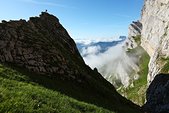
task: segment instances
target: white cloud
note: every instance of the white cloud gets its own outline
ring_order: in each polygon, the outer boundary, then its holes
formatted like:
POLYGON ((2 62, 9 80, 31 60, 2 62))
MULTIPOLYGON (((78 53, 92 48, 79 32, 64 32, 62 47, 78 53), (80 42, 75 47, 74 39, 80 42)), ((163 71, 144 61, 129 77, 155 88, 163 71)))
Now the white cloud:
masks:
POLYGON ((81 51, 82 56, 91 55, 96 55, 98 53, 100 53, 98 52, 102 49, 101 48, 100 46, 90 46, 86 48, 84 48, 86 47, 82 48, 82 53, 81 51))
POLYGON ((89 54, 85 57, 84 58, 84 59, 87 65, 88 64, 90 66, 92 67, 90 68, 95 68, 95 67, 99 68, 104 65, 111 62, 113 58, 114 59, 117 58, 120 54, 122 50, 121 49, 121 45, 116 46, 114 48, 114 46, 110 48, 106 51, 104 53, 94 54, 89 54))
MULTIPOLYGON (((117 81, 115 80, 119 80, 123 85, 127 87, 129 84, 130 79, 134 79, 134 76, 130 76, 132 71, 134 70, 139 71, 139 67, 137 66, 138 58, 135 56, 128 56, 123 48, 124 43, 119 44, 115 46, 109 47, 106 51, 102 53, 98 53, 101 49, 101 47, 99 46, 94 46, 86 45, 89 47, 85 48, 85 47, 83 48, 81 53, 86 64, 90 66, 93 70, 96 67, 101 74, 110 82, 115 85, 117 85, 117 81)), ((94 41, 90 41, 90 43, 92 42, 94 41)), ((96 40, 95 42, 97 42, 96 40)))

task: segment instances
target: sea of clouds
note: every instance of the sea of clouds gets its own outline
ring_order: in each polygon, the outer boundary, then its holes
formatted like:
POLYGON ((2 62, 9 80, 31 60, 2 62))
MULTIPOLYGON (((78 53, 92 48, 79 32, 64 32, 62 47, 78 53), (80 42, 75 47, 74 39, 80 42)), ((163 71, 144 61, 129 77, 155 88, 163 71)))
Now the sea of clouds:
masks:
POLYGON ((133 76, 130 76, 133 70, 139 70, 137 63, 137 58, 134 56, 129 56, 126 54, 126 50, 124 48, 125 42, 125 38, 123 37, 120 38, 105 39, 89 40, 76 40, 76 43, 79 50, 86 64, 89 65, 92 69, 97 68, 98 70, 103 76, 105 78, 111 83, 116 86, 124 85, 126 87, 128 86, 133 76))

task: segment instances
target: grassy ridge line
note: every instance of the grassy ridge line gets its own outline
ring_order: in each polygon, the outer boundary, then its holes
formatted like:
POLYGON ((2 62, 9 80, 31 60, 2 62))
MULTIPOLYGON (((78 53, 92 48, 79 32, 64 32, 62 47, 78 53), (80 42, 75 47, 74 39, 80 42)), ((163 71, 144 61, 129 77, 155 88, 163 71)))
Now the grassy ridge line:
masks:
POLYGON ((7 68, 2 65, 0 65, 0 112, 4 113, 6 112, 19 113, 23 112, 32 113, 78 113, 114 113, 112 112, 107 110, 93 105, 82 102, 80 102, 74 99, 64 95, 56 91, 54 91, 50 90, 38 85, 35 83, 28 83, 29 79, 24 75, 16 71, 9 68, 7 68))

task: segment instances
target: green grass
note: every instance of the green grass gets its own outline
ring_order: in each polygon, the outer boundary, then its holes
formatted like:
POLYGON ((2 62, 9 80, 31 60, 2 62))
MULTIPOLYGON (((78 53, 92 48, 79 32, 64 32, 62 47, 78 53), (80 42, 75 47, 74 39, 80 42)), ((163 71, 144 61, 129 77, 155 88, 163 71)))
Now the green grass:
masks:
POLYGON ((169 58, 164 58, 162 56, 160 60, 164 63, 164 65, 161 70, 161 73, 169 73, 169 58))
POLYGON ((0 112, 3 113, 24 113, 22 112, 31 113, 81 113, 114 113, 110 111, 97 106, 78 101, 74 99, 60 93, 56 91, 51 90, 38 85, 38 84, 31 82, 29 82, 29 78, 26 76, 12 69, 4 67, 5 66, 0 65, 0 112))
POLYGON ((142 44, 141 43, 141 35, 136 35, 138 36, 134 36, 133 38, 138 45, 142 44))
MULTIPOLYGON (((82 101, 86 103, 89 103, 96 106, 102 109, 103 107, 103 111, 104 113, 105 109, 109 110, 109 112, 123 113, 136 113, 134 112, 140 113, 140 111, 138 107, 135 106, 137 105, 132 104, 128 101, 120 96, 115 90, 112 85, 110 85, 107 81, 102 79, 102 76, 99 77, 95 74, 98 73, 94 71, 92 78, 86 83, 81 84, 77 84, 72 81, 66 81, 59 79, 55 78, 57 77, 52 78, 46 75, 37 75, 34 73, 30 73, 23 69, 18 67, 15 67, 14 66, 14 65, 9 66, 9 63, 8 66, 6 66, 0 65, 0 77, 1 77, 12 82, 9 83, 13 83, 12 81, 20 82, 25 84, 29 84, 38 87, 42 87, 51 91, 58 93, 58 92, 69 97, 79 101, 80 102, 82 101), (13 69, 10 67, 14 67, 15 68, 13 69), (103 85, 107 85, 106 87, 103 85)), ((12 89, 15 90, 15 89, 16 88, 12 89)))
MULTIPOLYGON (((134 87, 122 88, 118 91, 122 94, 126 96, 125 97, 131 100, 135 103, 139 105, 143 105, 145 103, 145 99, 147 86, 147 81, 148 67, 149 59, 150 59, 149 55, 145 52, 143 52, 139 60, 139 67, 140 71, 138 72, 139 76, 139 79, 134 81, 133 83, 134 87)), ((129 51, 132 53, 133 53, 137 51, 138 49, 142 49, 141 48, 139 45, 138 47, 132 50, 129 51)))

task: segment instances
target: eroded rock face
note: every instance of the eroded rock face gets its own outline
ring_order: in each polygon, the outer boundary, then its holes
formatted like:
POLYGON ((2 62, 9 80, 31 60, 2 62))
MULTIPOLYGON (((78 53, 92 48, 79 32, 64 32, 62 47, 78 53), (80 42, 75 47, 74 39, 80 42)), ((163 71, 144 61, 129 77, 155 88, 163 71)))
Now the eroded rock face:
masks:
POLYGON ((161 63, 160 58, 167 58, 169 55, 169 33, 169 0, 145 0, 144 5, 142 12, 141 22, 143 26, 141 34, 142 35, 141 42, 142 47, 146 50, 151 57, 150 64, 149 62, 149 67, 148 82, 151 82, 154 78, 156 74, 160 73, 160 72, 164 65, 165 64, 161 63))
POLYGON ((137 36, 140 36, 141 35, 142 25, 140 22, 141 21, 133 21, 131 25, 130 23, 128 30, 129 28, 128 35, 128 39, 126 43, 127 44, 127 48, 133 49, 134 48, 138 46, 138 44, 135 40, 134 38, 137 36))
POLYGON ((146 97, 147 101, 145 105, 143 106, 144 110, 148 113, 168 113, 169 111, 169 74, 158 74, 154 79, 150 85, 147 91, 146 97))
POLYGON ((43 11, 40 17, 31 17, 29 21, 22 20, 16 21, 12 21, 8 22, 4 21, 0 24, 0 62, 3 63, 3 62, 12 64, 20 66, 28 69, 29 71, 34 72, 41 74, 45 74, 66 75, 71 75, 68 77, 71 77, 76 78, 74 77, 79 71, 79 67, 76 67, 79 65, 73 65, 76 63, 84 63, 79 53, 73 40, 72 40, 67 32, 62 26, 59 22, 59 20, 54 16, 44 12, 43 11), (73 61, 77 59, 77 62, 73 61))

